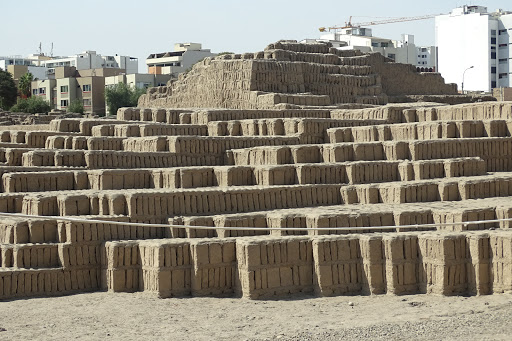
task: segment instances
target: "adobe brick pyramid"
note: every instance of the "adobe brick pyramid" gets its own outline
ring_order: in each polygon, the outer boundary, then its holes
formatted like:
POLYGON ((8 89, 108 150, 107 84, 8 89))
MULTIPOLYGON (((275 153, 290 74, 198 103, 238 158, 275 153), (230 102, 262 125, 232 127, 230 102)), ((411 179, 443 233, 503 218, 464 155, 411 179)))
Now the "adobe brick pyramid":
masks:
MULTIPOLYGON (((0 299, 11 299, 104 290, 115 292, 141 291, 161 297, 188 296, 235 296, 256 299, 287 297, 292 294, 337 295, 370 294, 491 294, 512 290, 512 231, 508 219, 512 218, 512 102, 502 102, 450 105, 431 103, 365 104, 366 99, 386 99, 382 93, 350 95, 352 99, 335 100, 333 94, 313 94, 311 83, 308 94, 287 92, 295 102, 282 102, 284 91, 257 95, 254 102, 225 97, 221 101, 212 94, 224 92, 205 81, 216 60, 198 67, 167 89, 173 96, 151 94, 140 101, 149 105, 119 110, 116 119, 55 119, 45 131, 8 130, 0 132, 0 213, 31 215, 35 217, 3 216, 0 222, 0 299), (280 95, 278 102, 266 108, 232 108, 260 103, 259 97, 280 95), (327 105, 294 104, 302 96, 329 96, 327 105), (205 109, 207 101, 217 101, 226 105, 205 109)), ((262 65, 289 65, 269 57, 274 51, 308 50, 314 47, 286 43, 288 49, 268 50, 262 65)), ((254 60, 219 59, 218 65, 231 65, 233 75, 244 75, 243 69, 234 67, 254 60)), ((255 74, 247 71, 240 85, 255 74)), ((265 73, 273 80, 280 70, 265 73)), ((301 56, 307 52, 292 52, 289 56, 301 56)), ((385 76, 381 74, 381 87, 385 90, 385 76)), ((376 57, 353 56, 361 61, 376 57)), ((233 81, 225 81, 225 88, 233 87, 233 81)), ((420 74, 411 77, 437 78, 420 74)))
POLYGON ((387 95, 456 95, 457 91, 455 84, 445 84, 443 79, 438 73, 417 73, 414 66, 395 63, 378 53, 364 54, 355 50, 346 51, 338 50, 325 43, 305 44, 282 41, 267 46, 263 52, 239 54, 231 54, 205 59, 194 66, 190 72, 180 75, 179 80, 167 86, 152 89, 139 100, 140 107, 191 108, 269 109, 278 107, 287 108, 298 106, 329 106, 347 103, 372 104, 380 105, 388 102, 387 95))

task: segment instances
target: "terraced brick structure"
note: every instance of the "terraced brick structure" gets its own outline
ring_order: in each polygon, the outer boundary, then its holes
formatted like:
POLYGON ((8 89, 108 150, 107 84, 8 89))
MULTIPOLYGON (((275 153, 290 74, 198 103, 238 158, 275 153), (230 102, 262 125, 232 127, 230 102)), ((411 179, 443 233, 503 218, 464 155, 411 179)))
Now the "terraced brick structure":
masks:
POLYGON ((223 56, 204 60, 167 87, 150 89, 135 108, 120 108, 116 119, 54 119, 45 131, 9 130, 0 133, 1 212, 0 235, 0 299, 106 290, 117 292, 143 291, 162 297, 187 296, 237 296, 255 299, 283 297, 301 293, 325 295, 438 293, 446 295, 499 293, 512 290, 512 200, 512 102, 487 102, 452 105, 442 104, 471 100, 457 95, 455 86, 445 84, 439 74, 417 74, 411 66, 392 63, 379 55, 337 50, 326 45, 277 42, 259 53, 223 56), (386 103, 393 95, 435 98, 439 103, 386 103))

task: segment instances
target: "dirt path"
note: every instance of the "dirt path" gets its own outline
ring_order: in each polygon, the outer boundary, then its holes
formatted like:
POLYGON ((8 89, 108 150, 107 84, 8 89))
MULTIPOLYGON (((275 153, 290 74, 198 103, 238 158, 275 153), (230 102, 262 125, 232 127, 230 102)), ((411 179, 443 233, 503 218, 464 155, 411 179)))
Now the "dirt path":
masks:
POLYGON ((507 340, 512 338, 512 295, 505 294, 475 297, 445 297, 429 295, 393 296, 369 296, 316 298, 308 297, 282 301, 257 301, 227 298, 205 298, 159 299, 141 293, 129 294, 116 294, 100 292, 63 297, 30 299, 0 302, 2 314, 0 320, 1 340, 41 339, 134 340, 140 339, 197 340, 290 340, 385 339, 402 340, 412 339, 437 340, 507 340))

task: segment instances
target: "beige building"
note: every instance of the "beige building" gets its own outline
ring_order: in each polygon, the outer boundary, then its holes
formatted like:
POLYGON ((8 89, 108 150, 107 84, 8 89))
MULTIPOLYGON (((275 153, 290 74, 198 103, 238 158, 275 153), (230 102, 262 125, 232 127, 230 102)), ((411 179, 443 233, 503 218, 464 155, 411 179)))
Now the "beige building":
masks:
POLYGON ((135 88, 143 88, 161 86, 165 86, 170 79, 171 79, 171 75, 153 74, 138 74, 122 74, 105 78, 105 86, 109 86, 114 85, 119 83, 123 83, 135 88))
POLYGON ((499 88, 494 88, 493 91, 493 96, 499 101, 512 101, 512 87, 501 87, 499 88))
POLYGON ((52 108, 56 108, 56 79, 47 79, 43 80, 32 81, 31 88, 32 96, 39 96, 49 102, 52 108))
POLYGON ((101 115, 105 114, 105 98, 104 94, 105 84, 105 77, 107 77, 121 74, 125 70, 112 68, 104 69, 81 70, 77 71, 75 67, 65 66, 55 68, 55 79, 36 81, 32 81, 32 96, 42 96, 51 103, 52 108, 66 111, 69 106, 73 101, 77 100, 81 101, 84 107, 84 113, 92 113, 101 115))
POLYGON ((211 53, 210 49, 202 49, 202 45, 199 43, 179 43, 174 45, 174 51, 151 54, 146 60, 146 64, 148 67, 148 73, 158 75, 160 74, 171 75, 175 77, 186 70, 197 62, 207 57, 215 56, 217 54, 211 53))

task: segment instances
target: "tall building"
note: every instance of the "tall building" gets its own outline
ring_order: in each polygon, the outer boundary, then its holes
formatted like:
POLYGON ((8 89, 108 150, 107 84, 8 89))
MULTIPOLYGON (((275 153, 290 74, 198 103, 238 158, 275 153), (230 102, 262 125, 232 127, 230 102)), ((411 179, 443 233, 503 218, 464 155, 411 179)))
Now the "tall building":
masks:
POLYGON ((447 83, 456 83, 460 89, 467 91, 480 91, 489 92, 496 87, 511 87, 512 65, 511 61, 512 53, 512 12, 500 10, 491 13, 487 12, 487 7, 481 6, 466 6, 454 9, 450 14, 437 16, 435 20, 436 32, 436 45, 438 49, 438 69, 447 83))
MULTIPOLYGON (((409 34, 403 34, 400 41, 383 38, 373 36, 372 29, 363 27, 346 27, 337 31, 324 34, 318 39, 312 41, 330 42, 333 47, 343 50, 348 50, 353 49, 368 53, 371 52, 378 52, 387 57, 399 63, 410 64, 416 66, 418 71, 423 72, 435 72, 436 50, 435 46, 416 46, 414 42, 414 36, 409 34)), ((313 40, 308 39, 301 42, 308 42, 313 40)))
POLYGON ((174 51, 151 54, 146 60, 146 63, 148 67, 148 73, 157 75, 162 74, 171 75, 175 77, 186 70, 197 62, 207 57, 215 56, 217 54, 211 53, 210 49, 202 49, 202 45, 198 43, 179 43, 174 45, 174 51))

